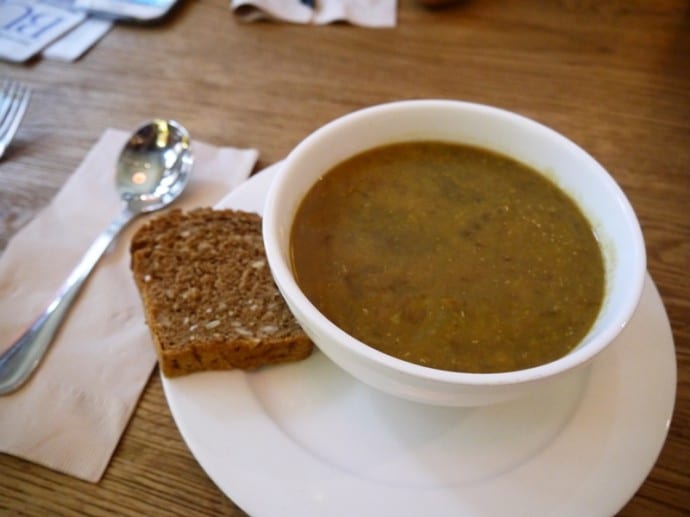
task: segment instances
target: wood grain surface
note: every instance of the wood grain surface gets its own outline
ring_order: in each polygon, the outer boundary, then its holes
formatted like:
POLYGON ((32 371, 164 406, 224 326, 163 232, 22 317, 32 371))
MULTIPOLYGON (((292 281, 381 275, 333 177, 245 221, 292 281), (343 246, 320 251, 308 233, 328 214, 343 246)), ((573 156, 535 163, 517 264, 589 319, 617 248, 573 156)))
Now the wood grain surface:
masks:
MULTIPOLYGON (((648 251, 648 268, 661 293, 673 328, 678 364, 677 399, 667 441, 649 477, 619 514, 627 516, 677 516, 690 514, 690 178, 690 4, 685 0, 554 1, 526 0, 466 0, 442 9, 431 9, 414 0, 399 0, 397 27, 375 31, 341 24, 317 27, 272 23, 239 24, 224 0, 181 0, 181 5, 162 23, 147 25, 118 24, 93 50, 76 63, 37 60, 21 65, 0 63, 0 76, 11 76, 30 84, 34 93, 26 118, 0 166, 0 248, 52 198, 107 126, 130 130, 153 115, 179 119, 195 137, 213 144, 259 148, 261 168, 280 159, 309 132, 339 115, 375 103, 408 98, 451 98, 486 103, 522 113, 558 130, 585 148, 609 170, 629 197, 642 224, 648 251)), ((36 515, 245 515, 204 473, 182 440, 169 412, 156 370, 101 482, 92 485, 7 455, 0 455, 0 513, 36 515)))

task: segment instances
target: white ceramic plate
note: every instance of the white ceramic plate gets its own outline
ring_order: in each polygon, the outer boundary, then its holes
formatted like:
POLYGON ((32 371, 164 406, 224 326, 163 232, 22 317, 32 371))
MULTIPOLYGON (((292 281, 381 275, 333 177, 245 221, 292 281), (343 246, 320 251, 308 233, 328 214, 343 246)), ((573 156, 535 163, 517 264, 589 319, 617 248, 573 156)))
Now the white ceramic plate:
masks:
MULTIPOLYGON (((632 497, 654 465, 668 432, 675 399, 676 367, 672 334, 663 303, 649 275, 635 316, 620 336, 588 369, 545 392, 507 403, 479 408, 447 408, 426 406, 391 397, 354 380, 318 352, 305 361, 267 368, 257 372, 212 372, 162 380, 171 411, 185 441, 202 467, 226 495, 252 516, 315 516, 524 515, 613 515, 632 497)), ((259 212, 275 170, 275 165, 253 177, 223 200, 223 206, 259 212)))

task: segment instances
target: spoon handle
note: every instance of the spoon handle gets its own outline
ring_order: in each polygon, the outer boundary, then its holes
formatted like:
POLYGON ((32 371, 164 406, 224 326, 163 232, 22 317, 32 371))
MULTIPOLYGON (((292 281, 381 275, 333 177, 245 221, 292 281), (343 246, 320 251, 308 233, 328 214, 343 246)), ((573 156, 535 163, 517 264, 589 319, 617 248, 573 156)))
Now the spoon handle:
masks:
POLYGON ((84 283, 99 260, 110 244, 119 233, 136 214, 127 208, 95 239, 78 264, 59 288, 54 298, 43 312, 26 330, 0 357, 0 395, 6 395, 16 390, 26 382, 37 367, 59 329, 72 304, 84 283))

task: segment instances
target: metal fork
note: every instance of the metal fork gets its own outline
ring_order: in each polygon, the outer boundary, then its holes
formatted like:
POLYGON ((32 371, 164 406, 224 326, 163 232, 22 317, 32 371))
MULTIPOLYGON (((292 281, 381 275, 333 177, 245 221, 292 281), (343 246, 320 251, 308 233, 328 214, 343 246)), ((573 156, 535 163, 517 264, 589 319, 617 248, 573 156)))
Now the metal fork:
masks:
POLYGON ((1 82, 0 99, 0 159, 4 154, 6 149, 12 140, 23 118, 30 99, 30 89, 21 83, 13 80, 4 80, 1 82))

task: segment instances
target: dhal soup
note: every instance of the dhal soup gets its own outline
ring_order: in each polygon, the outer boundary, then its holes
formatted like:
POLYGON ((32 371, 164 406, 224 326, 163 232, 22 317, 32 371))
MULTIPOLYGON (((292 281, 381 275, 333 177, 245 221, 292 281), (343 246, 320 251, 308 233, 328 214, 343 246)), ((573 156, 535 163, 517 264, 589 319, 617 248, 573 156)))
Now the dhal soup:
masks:
POLYGON ((545 176, 512 159, 481 148, 440 142, 406 142, 372 149, 348 159, 327 172, 302 201, 292 227, 291 246, 293 268, 299 286, 315 306, 337 326, 368 345, 403 360, 443 370, 483 373, 512 371, 542 365, 566 354, 587 334, 602 304, 605 274, 602 254, 591 225, 574 202, 545 176))

